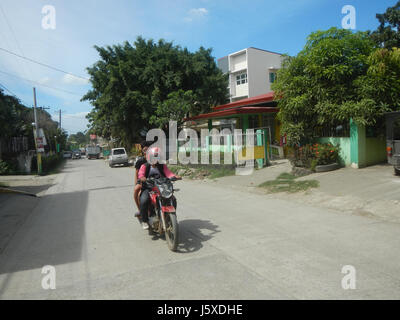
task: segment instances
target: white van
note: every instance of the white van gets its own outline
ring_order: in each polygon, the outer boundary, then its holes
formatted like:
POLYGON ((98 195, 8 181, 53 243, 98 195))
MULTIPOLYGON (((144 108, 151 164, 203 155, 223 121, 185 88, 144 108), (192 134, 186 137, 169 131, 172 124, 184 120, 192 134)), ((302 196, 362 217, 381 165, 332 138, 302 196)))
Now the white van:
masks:
POLYGON ((109 166, 112 167, 117 164, 128 165, 128 156, 126 152, 125 148, 113 148, 111 151, 109 158, 109 166))

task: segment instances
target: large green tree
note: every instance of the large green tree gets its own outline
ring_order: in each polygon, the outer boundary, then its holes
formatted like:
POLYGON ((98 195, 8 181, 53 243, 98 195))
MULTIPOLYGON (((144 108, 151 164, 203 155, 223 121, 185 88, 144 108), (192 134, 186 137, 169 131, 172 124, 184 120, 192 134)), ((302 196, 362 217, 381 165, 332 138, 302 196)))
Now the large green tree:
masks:
POLYGON ((340 124, 353 118, 359 123, 368 124, 374 122, 375 114, 379 111, 373 100, 367 98, 360 99, 360 87, 359 78, 367 73, 369 67, 368 60, 369 56, 374 50, 374 44, 366 32, 359 32, 353 33, 348 30, 333 28, 326 31, 313 32, 308 38, 304 48, 296 57, 287 57, 281 70, 279 70, 277 80, 273 85, 280 109, 279 116, 283 125, 283 131, 288 135, 288 139, 293 145, 305 140, 311 140, 314 136, 317 128, 329 125, 340 124))
POLYGON ((88 69, 91 79, 92 89, 81 99, 89 101, 94 106, 88 117, 93 131, 106 138, 113 137, 128 145, 138 139, 142 130, 157 126, 164 127, 169 120, 178 120, 187 113, 195 114, 209 110, 214 105, 226 102, 228 94, 227 85, 227 79, 217 67, 210 49, 201 48, 193 53, 172 43, 161 40, 156 42, 138 37, 132 46, 128 41, 121 45, 102 47, 95 47, 99 54, 101 59, 88 69))
POLYGON ((378 46, 390 49, 394 47, 400 47, 400 0, 392 7, 387 8, 386 12, 382 14, 376 14, 376 18, 378 19, 380 23, 378 27, 375 31, 371 33, 371 38, 375 41, 378 46))
MULTIPOLYGON (((13 96, 5 94, 3 90, 0 89, 0 139, 6 142, 12 137, 24 136, 28 137, 28 144, 29 149, 35 149, 33 134, 33 128, 32 124, 34 120, 33 108, 29 108, 22 104, 20 100, 13 96)), ((63 146, 65 146, 67 136, 66 133, 59 129, 57 123, 51 119, 51 115, 43 109, 39 108, 37 110, 37 116, 40 128, 43 129, 48 142, 46 147, 47 151, 51 149, 56 150, 56 141, 63 146)))

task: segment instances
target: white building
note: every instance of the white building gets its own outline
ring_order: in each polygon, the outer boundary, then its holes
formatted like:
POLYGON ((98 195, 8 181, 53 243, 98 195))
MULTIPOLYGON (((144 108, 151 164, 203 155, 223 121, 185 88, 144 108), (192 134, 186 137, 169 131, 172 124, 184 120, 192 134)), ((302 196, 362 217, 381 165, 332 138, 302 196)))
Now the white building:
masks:
POLYGON ((219 59, 217 62, 219 68, 225 73, 229 73, 229 84, 230 100, 231 102, 264 94, 271 91, 271 85, 275 80, 277 71, 281 66, 283 58, 281 54, 251 47, 249 47, 219 59))

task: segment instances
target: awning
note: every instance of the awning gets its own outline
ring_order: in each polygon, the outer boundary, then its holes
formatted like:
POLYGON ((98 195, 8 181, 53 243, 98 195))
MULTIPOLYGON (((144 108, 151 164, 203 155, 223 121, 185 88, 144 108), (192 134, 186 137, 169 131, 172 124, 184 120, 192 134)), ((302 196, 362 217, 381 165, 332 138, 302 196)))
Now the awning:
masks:
POLYGON ((205 119, 218 118, 228 116, 246 114, 255 114, 277 112, 279 111, 274 100, 274 92, 269 93, 249 98, 214 107, 212 112, 198 115, 193 117, 187 118, 183 121, 190 121, 194 120, 205 119))

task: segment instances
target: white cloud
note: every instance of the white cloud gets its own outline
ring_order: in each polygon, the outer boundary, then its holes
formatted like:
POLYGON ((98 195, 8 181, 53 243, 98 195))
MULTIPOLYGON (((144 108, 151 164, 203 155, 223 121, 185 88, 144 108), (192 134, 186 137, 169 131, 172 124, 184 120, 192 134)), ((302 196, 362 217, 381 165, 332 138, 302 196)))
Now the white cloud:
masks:
POLYGON ((204 8, 193 8, 189 10, 188 14, 184 19, 185 22, 191 22, 196 19, 199 19, 207 15, 208 14, 208 10, 204 8))
POLYGON ((67 84, 78 85, 85 85, 89 83, 89 81, 82 78, 76 77, 70 74, 65 74, 63 77, 63 82, 67 84))
POLYGON ((200 8, 194 9, 194 8, 189 11, 190 16, 191 15, 195 15, 200 16, 206 15, 208 12, 208 10, 204 8, 200 8))

